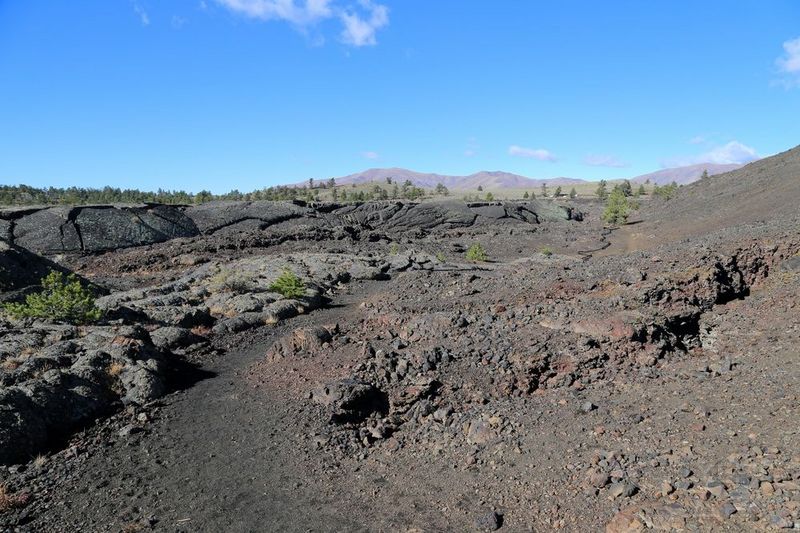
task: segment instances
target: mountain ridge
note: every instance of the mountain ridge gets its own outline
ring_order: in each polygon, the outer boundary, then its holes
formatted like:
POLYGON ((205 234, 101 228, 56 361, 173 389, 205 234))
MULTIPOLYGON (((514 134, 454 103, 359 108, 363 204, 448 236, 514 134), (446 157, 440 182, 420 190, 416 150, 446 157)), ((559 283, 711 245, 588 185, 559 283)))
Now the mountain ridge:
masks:
MULTIPOLYGON (((359 172, 335 178, 337 184, 361 184, 375 182, 386 182, 387 178, 391 178, 392 182, 401 184, 407 180, 417 187, 434 188, 440 183, 452 190, 476 190, 479 186, 485 189, 521 189, 539 187, 543 184, 550 186, 566 186, 584 183, 590 183, 594 181, 568 177, 540 178, 533 178, 505 171, 480 171, 464 176, 420 172, 398 167, 372 168, 359 172)), ((697 181, 706 169, 709 175, 723 174, 740 168, 744 165, 730 164, 701 163, 682 167, 669 168, 629 178, 607 178, 611 180, 627 179, 633 183, 643 183, 647 181, 661 185, 673 182, 683 185, 697 181)))

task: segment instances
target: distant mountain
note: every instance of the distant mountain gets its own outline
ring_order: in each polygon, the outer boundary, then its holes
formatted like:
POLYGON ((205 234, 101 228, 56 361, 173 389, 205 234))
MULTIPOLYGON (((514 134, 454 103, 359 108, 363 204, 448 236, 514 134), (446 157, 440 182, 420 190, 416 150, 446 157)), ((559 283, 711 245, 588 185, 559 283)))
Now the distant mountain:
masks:
POLYGON ((630 181, 637 183, 643 183, 648 180, 652 183, 660 185, 668 184, 674 181, 679 185, 688 184, 698 180, 705 169, 709 176, 727 172, 741 168, 744 165, 738 164, 720 164, 704 163, 694 165, 665 169, 632 178, 630 181))
POLYGON ((485 189, 501 189, 514 188, 519 189, 537 187, 544 183, 555 186, 581 183, 585 181, 579 179, 560 177, 549 179, 535 179, 511 173, 499 171, 482 171, 466 176, 456 176, 431 173, 422 173, 400 168, 375 168, 335 179, 337 184, 343 184, 377 182, 385 182, 387 177, 400 184, 407 180, 411 181, 417 187, 432 188, 441 183, 450 189, 457 190, 475 190, 479 185, 485 189))

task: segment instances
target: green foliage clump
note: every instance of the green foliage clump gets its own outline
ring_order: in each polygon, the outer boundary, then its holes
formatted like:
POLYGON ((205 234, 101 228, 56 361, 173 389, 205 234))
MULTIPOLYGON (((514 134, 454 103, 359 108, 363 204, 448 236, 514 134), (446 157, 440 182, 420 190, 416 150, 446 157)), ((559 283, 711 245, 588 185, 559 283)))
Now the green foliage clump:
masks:
POLYGON ((3 307, 6 313, 15 318, 40 318, 53 321, 80 324, 95 322, 101 318, 103 312, 95 306, 95 297, 91 290, 83 286, 73 273, 66 277, 62 272, 53 271, 41 280, 42 292, 28 295, 24 303, 7 303, 3 307))
POLYGON ((488 201, 492 201, 494 200, 494 196, 493 193, 489 192, 487 192, 486 195, 486 200, 488 201))
POLYGON ((611 224, 622 224, 626 222, 630 213, 631 207, 629 201, 622 188, 615 187, 609 195, 605 209, 602 215, 603 220, 611 224))
POLYGON ((570 190, 569 197, 571 199, 575 199, 577 196, 577 192, 575 188, 574 187, 570 190))
POLYGON ((295 274, 290 270, 287 267, 278 278, 269 287, 270 290, 278 293, 287 298, 296 298, 304 296, 306 292, 306 284, 295 274))
POLYGON ((553 252, 551 248, 547 246, 543 246, 540 250, 541 254, 547 257, 553 256, 553 252))
POLYGON ((391 243, 389 249, 390 254, 393 255, 398 255, 399 251, 399 247, 397 243, 391 243))
POLYGON ((607 187, 607 183, 605 180, 601 180, 596 191, 596 195, 599 199, 604 200, 608 197, 607 187))
POLYGON ((488 256, 485 250, 480 243, 473 244, 467 251, 466 256, 467 260, 475 262, 484 262, 488 260, 488 256))
POLYGON ((669 200, 674 197, 677 192, 678 188, 677 183, 673 182, 667 185, 661 187, 657 185, 654 188, 652 192, 653 196, 659 197, 665 200, 669 200))
POLYGON ((444 253, 440 251, 436 253, 436 258, 440 263, 444 263, 447 261, 444 253))

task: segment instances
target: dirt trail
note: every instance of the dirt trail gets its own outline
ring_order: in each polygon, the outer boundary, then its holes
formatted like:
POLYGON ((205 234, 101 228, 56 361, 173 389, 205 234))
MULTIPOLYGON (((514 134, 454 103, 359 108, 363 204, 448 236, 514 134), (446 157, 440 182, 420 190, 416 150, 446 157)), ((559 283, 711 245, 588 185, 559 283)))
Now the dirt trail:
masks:
POLYGON ((47 502, 42 497, 30 507, 30 530, 69 531, 114 531, 150 520, 158 531, 360 531, 352 511, 339 494, 325 495, 310 481, 301 458, 292 453, 300 427, 294 426, 292 414, 298 408, 272 398, 266 391, 254 388, 245 380, 248 367, 262 359, 270 343, 286 330, 314 323, 333 322, 353 311, 365 294, 376 289, 376 282, 358 287, 336 299, 335 305, 295 319, 275 328, 262 328, 252 342, 230 352, 209 369, 217 375, 167 398, 146 432, 122 436, 99 453, 87 454, 81 464, 53 486, 47 502))

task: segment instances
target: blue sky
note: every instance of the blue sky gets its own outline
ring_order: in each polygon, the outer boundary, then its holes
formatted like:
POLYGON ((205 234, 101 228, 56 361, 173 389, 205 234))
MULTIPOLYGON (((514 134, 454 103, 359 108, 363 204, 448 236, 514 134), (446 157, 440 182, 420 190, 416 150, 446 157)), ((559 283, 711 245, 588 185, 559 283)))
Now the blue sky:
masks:
POLYGON ((344 175, 371 167, 399 166, 427 172, 467 174, 481 170, 505 170, 533 177, 569 176, 591 179, 636 175, 661 168, 704 161, 742 161, 783 151, 800 143, 800 1, 622 1, 618 2, 483 0, 85 0, 75 2, 0 0, 0 184, 105 186, 226 191, 344 175))

